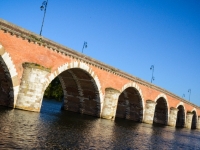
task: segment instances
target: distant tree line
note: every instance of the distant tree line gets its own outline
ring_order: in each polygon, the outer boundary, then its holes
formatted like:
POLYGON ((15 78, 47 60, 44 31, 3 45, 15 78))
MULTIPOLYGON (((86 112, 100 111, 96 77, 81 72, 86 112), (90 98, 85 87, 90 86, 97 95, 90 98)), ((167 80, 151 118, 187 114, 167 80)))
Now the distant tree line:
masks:
POLYGON ((45 91, 44 96, 44 98, 50 99, 54 99, 58 101, 62 101, 63 97, 63 92, 61 84, 58 78, 56 77, 49 85, 45 91))

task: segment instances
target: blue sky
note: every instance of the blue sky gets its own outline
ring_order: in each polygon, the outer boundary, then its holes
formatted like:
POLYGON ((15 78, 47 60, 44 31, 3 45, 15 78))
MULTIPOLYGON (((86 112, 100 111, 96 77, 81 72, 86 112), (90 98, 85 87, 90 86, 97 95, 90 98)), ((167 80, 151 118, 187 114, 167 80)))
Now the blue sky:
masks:
MULTIPOLYGON (((47 38, 80 52, 81 52, 84 40, 88 42, 88 48, 84 49, 84 54, 142 79, 146 81, 150 82, 152 73, 150 69, 151 65, 155 66, 154 76, 155 76, 154 84, 163 88, 181 97, 185 93, 185 100, 189 99, 188 89, 191 89, 191 102, 200 106, 200 0, 98 0, 49 0, 42 35, 47 38)), ((0 18, 1 18, 35 33, 39 34, 43 17, 43 13, 40 9, 43 0, 0 0, 0 18)))

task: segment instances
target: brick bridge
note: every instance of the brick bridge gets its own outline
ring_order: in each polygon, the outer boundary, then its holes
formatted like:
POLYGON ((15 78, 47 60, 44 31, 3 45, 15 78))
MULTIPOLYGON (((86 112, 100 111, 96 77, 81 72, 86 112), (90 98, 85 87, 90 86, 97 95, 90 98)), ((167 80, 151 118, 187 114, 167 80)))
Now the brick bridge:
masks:
POLYGON ((195 128, 200 129, 200 108, 197 106, 179 97, 172 93, 145 81, 121 71, 61 45, 0 19, 0 101, 0 105, 26 110, 39 112, 41 107, 44 92, 47 87, 55 77, 58 77, 61 83, 64 93, 62 109, 114 120, 117 117, 151 124, 156 123, 177 127, 195 128))

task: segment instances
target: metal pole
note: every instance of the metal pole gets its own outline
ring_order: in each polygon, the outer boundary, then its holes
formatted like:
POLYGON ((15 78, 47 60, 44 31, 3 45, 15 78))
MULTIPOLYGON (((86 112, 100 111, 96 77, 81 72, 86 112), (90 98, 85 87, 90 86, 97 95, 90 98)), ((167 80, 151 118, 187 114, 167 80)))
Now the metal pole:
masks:
POLYGON ((48 2, 48 0, 46 1, 44 1, 41 7, 40 7, 42 11, 44 6, 44 9, 45 7, 44 14, 42 24, 40 32, 40 37, 42 33, 42 30, 44 22, 46 11, 47 6, 48 2))
POLYGON ((82 50, 82 54, 83 53, 83 49, 86 48, 87 48, 87 42, 84 42, 82 50))
POLYGON ((152 69, 152 73, 151 84, 154 79, 153 75, 154 71, 154 65, 152 65, 150 69, 151 71, 152 69))
POLYGON ((189 94, 189 101, 190 101, 191 89, 188 90, 189 94))

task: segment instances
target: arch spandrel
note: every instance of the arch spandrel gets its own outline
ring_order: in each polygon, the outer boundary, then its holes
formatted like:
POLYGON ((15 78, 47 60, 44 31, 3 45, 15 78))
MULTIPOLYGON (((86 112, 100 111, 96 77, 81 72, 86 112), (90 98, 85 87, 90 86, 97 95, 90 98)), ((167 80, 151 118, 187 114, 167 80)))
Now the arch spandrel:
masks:
POLYGON ((47 77, 46 83, 46 87, 50 84, 52 80, 60 74, 67 70, 75 68, 81 69, 88 73, 94 80, 95 84, 95 86, 96 86, 99 93, 98 92, 99 96, 100 102, 99 101, 101 110, 100 110, 102 113, 103 101, 104 95, 103 95, 100 82, 98 77, 95 73, 86 63, 77 61, 74 61, 70 63, 66 63, 58 67, 54 72, 50 73, 47 77))
POLYGON ((12 59, 10 55, 3 46, 3 44, 2 46, 0 42, 0 55, 3 61, 4 62, 0 62, 1 64, 5 64, 5 66, 3 67, 6 72, 8 72, 8 74, 7 74, 11 79, 12 83, 12 87, 13 91, 11 91, 10 90, 9 95, 14 98, 14 102, 13 107, 15 107, 16 102, 19 90, 19 81, 18 74, 16 70, 15 64, 14 64, 12 59))
POLYGON ((127 89, 127 88, 131 88, 132 87, 137 90, 140 96, 142 104, 142 122, 144 118, 144 113, 145 109, 144 104, 144 100, 143 96, 142 91, 138 85, 136 84, 138 83, 132 82, 126 84, 121 88, 120 93, 121 93, 127 89))

